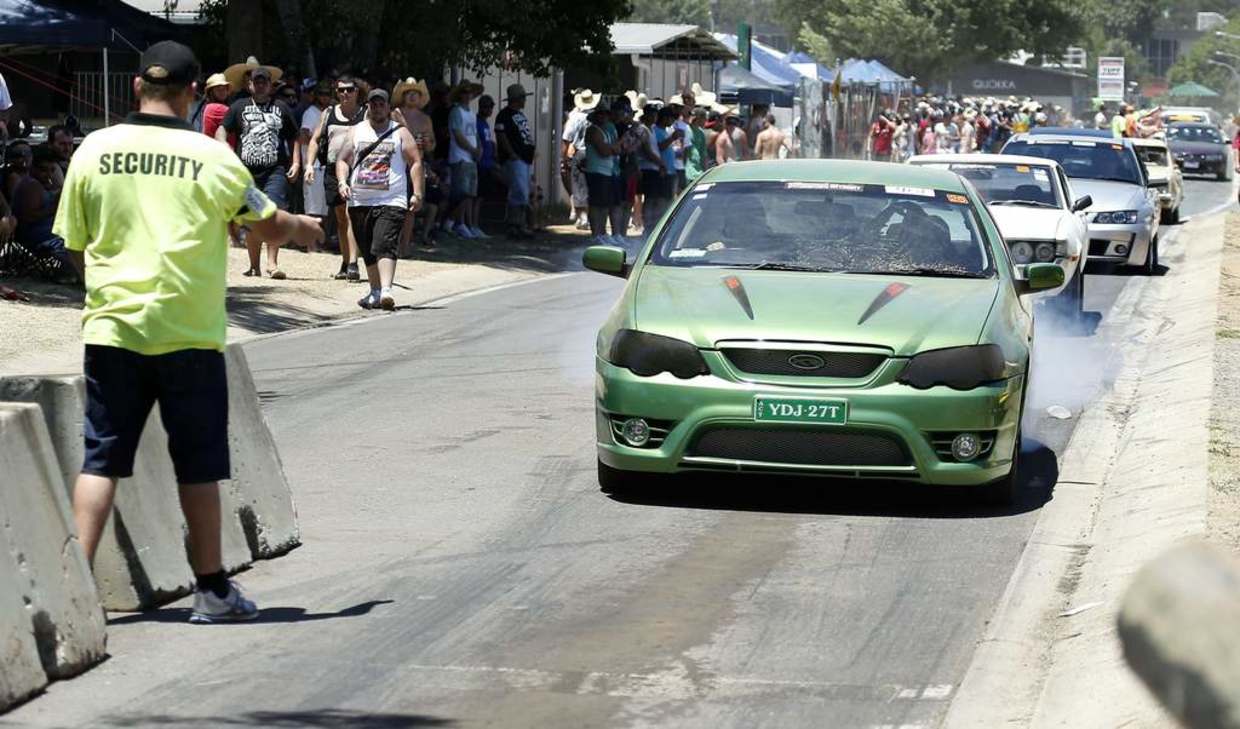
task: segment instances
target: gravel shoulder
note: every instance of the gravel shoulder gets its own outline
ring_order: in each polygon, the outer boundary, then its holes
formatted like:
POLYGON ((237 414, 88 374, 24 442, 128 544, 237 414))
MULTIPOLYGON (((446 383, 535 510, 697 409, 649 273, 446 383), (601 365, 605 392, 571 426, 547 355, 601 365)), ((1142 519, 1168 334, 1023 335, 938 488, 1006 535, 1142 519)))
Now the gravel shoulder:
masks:
POLYGON ((1240 360, 1240 214, 1232 213, 1227 219, 1221 265, 1214 353, 1214 376, 1210 425, 1209 458, 1209 488, 1207 527, 1207 539, 1240 554, 1240 373, 1235 366, 1240 360))
MULTIPOLYGON (((318 326, 360 316, 382 315, 359 310, 356 301, 366 292, 364 283, 333 280, 331 276, 339 269, 340 255, 333 253, 309 253, 287 248, 280 251, 279 264, 288 279, 248 278, 241 275, 248 266, 246 250, 232 246, 229 251, 228 312, 230 341, 318 326)), ((432 252, 418 251, 414 260, 401 260, 397 266, 396 293, 399 311, 445 296, 563 270, 579 268, 579 251, 586 238, 568 226, 553 226, 538 240, 517 242, 498 237, 483 241, 448 240, 432 252)), ((2 278, 3 283, 29 295, 31 302, 0 301, 0 375, 79 372, 81 356, 80 315, 84 293, 78 288, 24 278, 2 278)))

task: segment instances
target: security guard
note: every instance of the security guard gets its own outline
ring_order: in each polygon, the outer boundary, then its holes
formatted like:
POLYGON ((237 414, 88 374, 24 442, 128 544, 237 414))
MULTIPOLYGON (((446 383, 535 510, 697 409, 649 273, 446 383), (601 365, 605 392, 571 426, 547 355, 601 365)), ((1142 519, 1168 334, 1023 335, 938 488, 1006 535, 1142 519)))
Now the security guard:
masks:
POLYGON ((84 466, 74 488, 73 507, 78 533, 88 558, 92 560, 112 505, 117 480, 132 475, 135 451, 151 408, 159 403, 189 533, 190 560, 197 580, 191 623, 253 619, 259 611, 222 572, 219 480, 230 478, 224 350, 227 324, 225 302, 229 222, 246 223, 268 241, 322 242, 323 234, 315 218, 284 214, 254 186, 253 178, 229 148, 197 132, 185 121, 199 67, 190 48, 165 40, 142 53, 139 76, 132 83, 141 107, 121 124, 86 136, 68 169, 53 231, 62 237, 87 285, 83 317, 84 369, 87 387, 84 466))

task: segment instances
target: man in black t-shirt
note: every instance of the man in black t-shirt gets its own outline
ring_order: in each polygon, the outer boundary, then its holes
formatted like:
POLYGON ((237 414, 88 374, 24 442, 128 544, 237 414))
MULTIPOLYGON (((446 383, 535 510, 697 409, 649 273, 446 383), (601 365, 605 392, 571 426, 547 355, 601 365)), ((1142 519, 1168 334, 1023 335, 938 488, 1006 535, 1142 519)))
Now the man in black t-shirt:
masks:
MULTIPOLYGON (((298 126, 286 104, 272 98, 272 81, 270 69, 260 66, 251 72, 248 88, 252 96, 233 103, 216 133, 216 139, 226 142, 229 133, 237 134, 237 154, 254 178, 256 186, 282 210, 288 210, 288 183, 300 175, 300 143, 298 126)), ((251 235, 245 240, 251 264, 246 276, 261 276, 259 259, 262 240, 251 235)), ((278 246, 268 245, 268 271, 273 279, 282 279, 286 276, 278 267, 278 246)))
POLYGON ((510 235, 516 237, 529 237, 532 233, 527 224, 530 201, 530 174, 535 154, 535 142, 529 121, 523 111, 529 93, 518 83, 508 87, 506 96, 507 104, 498 114, 494 125, 497 147, 508 187, 507 218, 510 235))

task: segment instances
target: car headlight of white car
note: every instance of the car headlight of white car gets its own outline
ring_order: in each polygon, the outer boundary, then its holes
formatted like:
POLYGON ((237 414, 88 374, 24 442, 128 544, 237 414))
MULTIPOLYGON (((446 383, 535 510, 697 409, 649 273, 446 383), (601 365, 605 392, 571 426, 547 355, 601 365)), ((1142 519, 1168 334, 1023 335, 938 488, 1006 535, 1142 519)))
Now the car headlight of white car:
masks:
POLYGON ((1052 262, 1057 258, 1067 257, 1067 241, 1031 241, 1017 240, 1008 242, 1008 247, 1014 264, 1020 265, 1038 262, 1052 262))
POLYGON ((1138 211, 1132 210, 1120 211, 1099 212, 1094 215, 1093 222, 1100 224, 1136 224, 1139 218, 1138 211))

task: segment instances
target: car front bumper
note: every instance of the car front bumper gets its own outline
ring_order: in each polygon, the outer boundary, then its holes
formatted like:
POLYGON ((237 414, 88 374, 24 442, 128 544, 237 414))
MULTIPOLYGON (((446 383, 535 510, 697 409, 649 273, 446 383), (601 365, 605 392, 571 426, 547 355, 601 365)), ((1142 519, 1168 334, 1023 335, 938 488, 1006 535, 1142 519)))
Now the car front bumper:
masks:
POLYGON ((1137 265, 1144 264, 1152 241, 1157 232, 1155 212, 1140 218, 1136 224, 1100 224, 1092 222, 1088 223, 1089 247, 1088 259, 1092 261, 1108 261, 1114 263, 1137 265))
MULTIPOLYGON (((856 478, 893 478, 938 485, 983 485, 1008 474, 1011 469, 1020 416, 1023 375, 961 393, 943 386, 921 391, 894 381, 906 360, 889 359, 864 387, 791 387, 728 379, 713 374, 680 381, 668 373, 643 378, 596 357, 596 414, 598 457, 604 464, 621 470, 654 473, 701 471, 787 473, 856 478), (838 463, 810 462, 792 458, 760 459, 713 454, 704 456, 698 446, 704 435, 723 430, 732 440, 743 443, 748 433, 767 442, 787 438, 790 452, 806 453, 803 438, 832 438, 835 433, 898 444, 904 461, 860 466, 854 457, 838 463), (754 419, 755 395, 842 399, 848 402, 847 425, 771 423, 754 419), (667 424, 667 434, 657 446, 635 447, 624 444, 614 431, 613 420, 636 417, 667 424), (972 462, 961 463, 941 451, 945 434, 974 431, 990 441, 989 450, 972 462)), ((713 372, 729 371, 726 361, 718 352, 702 351, 713 372)))

